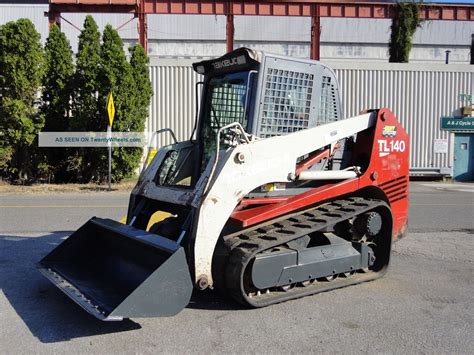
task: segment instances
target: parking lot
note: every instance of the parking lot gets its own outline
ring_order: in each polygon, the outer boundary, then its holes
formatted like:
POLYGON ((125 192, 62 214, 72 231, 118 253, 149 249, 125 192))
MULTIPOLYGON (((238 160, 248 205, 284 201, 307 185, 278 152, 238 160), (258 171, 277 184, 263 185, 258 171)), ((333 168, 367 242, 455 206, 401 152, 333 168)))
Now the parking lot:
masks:
POLYGON ((380 280, 255 310, 244 309, 232 301, 214 292, 197 293, 187 308, 173 318, 136 319, 115 323, 100 322, 85 312, 61 293, 35 269, 35 264, 67 236, 94 215, 119 219, 126 213, 128 194, 123 192, 44 194, 0 194, 0 353, 86 353, 156 352, 177 353, 277 353, 300 352, 325 353, 347 352, 420 353, 474 353, 474 231, 474 184, 415 182, 410 185, 410 215, 408 235, 394 246, 391 266, 386 276, 380 280))

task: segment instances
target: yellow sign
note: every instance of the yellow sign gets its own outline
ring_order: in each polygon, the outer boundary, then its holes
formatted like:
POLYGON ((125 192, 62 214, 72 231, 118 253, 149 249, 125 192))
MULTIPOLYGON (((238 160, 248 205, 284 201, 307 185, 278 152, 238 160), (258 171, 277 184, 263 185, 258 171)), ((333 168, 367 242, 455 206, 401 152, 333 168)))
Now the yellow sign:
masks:
POLYGON ((114 101, 113 96, 111 91, 110 93, 107 100, 107 110, 109 121, 109 125, 112 126, 115 114, 115 112, 114 101))

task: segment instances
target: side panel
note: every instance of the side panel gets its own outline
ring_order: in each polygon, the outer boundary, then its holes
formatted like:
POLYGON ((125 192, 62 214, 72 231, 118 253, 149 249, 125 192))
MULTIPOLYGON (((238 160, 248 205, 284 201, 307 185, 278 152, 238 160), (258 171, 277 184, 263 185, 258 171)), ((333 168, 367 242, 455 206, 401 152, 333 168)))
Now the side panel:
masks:
POLYGON ((281 202, 236 212, 232 214, 233 223, 243 228, 296 211, 323 201, 339 197, 345 194, 351 194, 355 193, 365 197, 385 200, 391 206, 394 217, 394 224, 393 239, 403 235, 407 224, 408 196, 408 169, 409 157, 408 136, 403 128, 391 112, 385 109, 379 111, 375 129, 365 131, 358 134, 356 143, 352 149, 354 159, 350 165, 361 166, 365 173, 358 178, 350 179, 339 182, 332 182, 295 196, 291 196, 281 202))
POLYGON ((362 186, 368 186, 372 185, 380 187, 387 196, 392 212, 394 219, 393 239, 403 236, 407 228, 408 218, 408 193, 409 171, 409 139, 408 135, 395 116, 389 109, 381 109, 378 113, 374 142, 372 149, 370 164, 365 174, 361 179, 362 186))

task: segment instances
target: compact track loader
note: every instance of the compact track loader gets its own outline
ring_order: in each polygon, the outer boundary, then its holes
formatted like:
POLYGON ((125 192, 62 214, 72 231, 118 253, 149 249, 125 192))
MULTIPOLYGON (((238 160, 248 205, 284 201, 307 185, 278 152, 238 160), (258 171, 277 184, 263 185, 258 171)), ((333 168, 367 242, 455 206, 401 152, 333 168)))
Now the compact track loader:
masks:
POLYGON ((204 77, 201 104, 192 139, 162 147, 143 171, 131 195, 126 224, 94 217, 39 262, 39 270, 67 295, 91 314, 102 320, 118 320, 135 317, 172 316, 188 305, 193 289, 221 289, 243 305, 260 307, 378 278, 385 272, 389 263, 392 242, 403 235, 407 229, 409 137, 392 112, 387 109, 370 110, 355 117, 343 119, 337 81, 333 71, 320 62, 272 55, 241 48, 219 58, 195 63, 193 69, 204 77))

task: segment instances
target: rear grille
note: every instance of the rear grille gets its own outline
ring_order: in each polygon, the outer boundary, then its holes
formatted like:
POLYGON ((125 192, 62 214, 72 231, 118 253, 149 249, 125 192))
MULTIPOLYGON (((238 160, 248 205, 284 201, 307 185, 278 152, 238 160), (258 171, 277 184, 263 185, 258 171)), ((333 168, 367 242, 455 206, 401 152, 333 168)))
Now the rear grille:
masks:
POLYGON ((398 178, 388 181, 380 185, 386 194, 388 198, 390 203, 394 203, 395 202, 408 197, 408 176, 403 176, 398 178))

